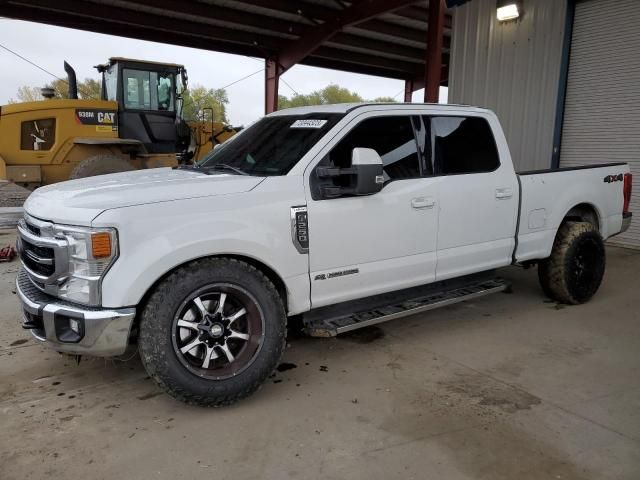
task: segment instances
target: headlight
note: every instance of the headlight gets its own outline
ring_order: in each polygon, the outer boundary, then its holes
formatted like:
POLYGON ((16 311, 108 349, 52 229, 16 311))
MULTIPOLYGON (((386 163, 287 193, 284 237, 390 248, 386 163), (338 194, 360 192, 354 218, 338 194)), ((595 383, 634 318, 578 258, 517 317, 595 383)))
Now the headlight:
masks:
POLYGON ((110 266, 117 257, 118 252, 117 235, 116 230, 111 228, 103 228, 99 229, 54 225, 54 234, 55 238, 64 238, 68 243, 68 276, 59 287, 58 295, 71 301, 89 305, 100 305, 100 286, 102 278, 110 266))

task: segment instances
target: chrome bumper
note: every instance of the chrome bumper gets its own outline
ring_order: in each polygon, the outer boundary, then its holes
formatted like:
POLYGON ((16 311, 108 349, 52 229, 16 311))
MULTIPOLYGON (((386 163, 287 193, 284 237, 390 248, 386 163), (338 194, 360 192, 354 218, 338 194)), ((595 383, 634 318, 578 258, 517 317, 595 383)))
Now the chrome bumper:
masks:
POLYGON ((632 219, 632 213, 630 212, 626 212, 628 213, 623 213, 623 216, 621 229, 620 233, 627 231, 631 223, 632 219))
POLYGON ((80 306, 66 302, 46 294, 35 287, 25 271, 21 269, 16 280, 16 291, 23 307, 22 328, 29 329, 36 340, 58 351, 73 354, 84 354, 94 356, 115 356, 123 354, 128 344, 129 336, 135 315, 135 308, 115 309, 105 309, 80 306), (69 330, 70 320, 75 320, 79 326, 79 334, 69 330))

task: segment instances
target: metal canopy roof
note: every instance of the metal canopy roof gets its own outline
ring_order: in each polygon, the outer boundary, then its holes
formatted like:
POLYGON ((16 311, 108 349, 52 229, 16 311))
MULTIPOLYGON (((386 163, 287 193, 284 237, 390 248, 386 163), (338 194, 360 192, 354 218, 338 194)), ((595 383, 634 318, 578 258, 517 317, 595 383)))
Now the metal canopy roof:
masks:
MULTIPOLYGON (((146 0, 0 0, 0 15, 11 18, 43 23, 101 33, 263 58, 273 57, 305 40, 316 27, 332 24, 334 33, 318 39, 306 56, 296 63, 405 80, 424 81, 428 17, 428 1, 322 0, 146 0), (349 16, 354 6, 360 7, 357 16, 349 16)), ((444 20, 443 56, 444 82, 446 82, 451 30, 451 16, 447 13, 444 20)))
MULTIPOLYGON (((7 17, 114 35, 216 51, 265 58, 265 113, 277 111, 279 77, 297 63, 313 66, 405 80, 405 101, 411 101, 413 91, 425 87, 425 102, 437 102, 439 84, 447 84, 451 33, 451 17, 445 6, 445 0, 124 0, 0 0, 0 15, 7 17)), ((446 0, 451 5, 462 0, 446 0)))

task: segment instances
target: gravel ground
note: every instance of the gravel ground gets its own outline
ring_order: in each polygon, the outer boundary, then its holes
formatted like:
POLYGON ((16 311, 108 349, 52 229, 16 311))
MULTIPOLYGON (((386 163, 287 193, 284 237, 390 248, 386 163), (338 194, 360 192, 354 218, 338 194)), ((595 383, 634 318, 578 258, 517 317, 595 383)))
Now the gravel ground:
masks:
POLYGON ((7 181, 0 180, 0 208, 5 207, 21 207, 31 191, 15 184, 7 181))

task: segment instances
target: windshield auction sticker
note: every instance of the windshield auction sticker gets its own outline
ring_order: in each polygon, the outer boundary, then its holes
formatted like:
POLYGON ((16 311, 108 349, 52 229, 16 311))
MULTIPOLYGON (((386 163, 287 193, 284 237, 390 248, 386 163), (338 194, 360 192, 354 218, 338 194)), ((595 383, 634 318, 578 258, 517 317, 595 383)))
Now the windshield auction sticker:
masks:
POLYGON ((310 129, 318 129, 324 126, 327 122, 327 120, 311 119, 306 119, 302 120, 296 120, 289 128, 310 129))

